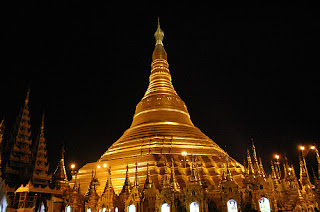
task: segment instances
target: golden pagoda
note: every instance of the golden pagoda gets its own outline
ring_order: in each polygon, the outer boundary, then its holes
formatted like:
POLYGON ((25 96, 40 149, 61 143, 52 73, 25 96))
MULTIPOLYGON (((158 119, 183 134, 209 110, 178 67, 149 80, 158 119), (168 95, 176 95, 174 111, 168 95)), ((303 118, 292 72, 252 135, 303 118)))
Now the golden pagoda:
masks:
POLYGON ((108 173, 107 169, 102 167, 111 167, 112 177, 112 184, 116 193, 120 194, 126 178, 126 171, 128 165, 129 179, 134 183, 135 175, 137 171, 140 184, 143 186, 149 171, 151 181, 158 189, 162 188, 167 169, 167 163, 173 168, 175 179, 182 190, 190 182, 190 178, 193 174, 193 170, 195 166, 199 173, 199 179, 204 187, 216 187, 219 185, 224 168, 224 164, 228 162, 229 168, 235 181, 240 184, 242 183, 243 166, 232 158, 213 141, 198 129, 192 122, 185 103, 178 95, 173 86, 168 64, 167 59, 167 54, 163 44, 164 32, 161 30, 159 20, 158 26, 154 35, 156 42, 152 56, 151 71, 149 78, 149 85, 143 97, 136 107, 131 126, 124 133, 102 156, 97 162, 85 164, 79 171, 77 177, 81 184, 81 193, 85 193, 91 180, 91 172, 96 169, 96 176, 100 182, 101 186, 97 188, 97 193, 102 193, 106 182, 108 178, 108 173))

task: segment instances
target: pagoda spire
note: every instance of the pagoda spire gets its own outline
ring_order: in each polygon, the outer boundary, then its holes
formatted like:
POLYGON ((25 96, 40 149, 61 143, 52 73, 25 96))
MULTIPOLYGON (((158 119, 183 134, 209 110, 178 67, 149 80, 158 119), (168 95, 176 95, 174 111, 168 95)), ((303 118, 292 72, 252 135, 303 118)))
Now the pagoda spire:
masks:
POLYGON ((103 193, 107 192, 108 189, 113 189, 111 178, 111 166, 109 166, 108 169, 108 174, 107 181, 105 185, 105 187, 103 193))
POLYGON ((24 100, 24 105, 21 110, 19 116, 17 117, 17 121, 14 127, 13 133, 10 138, 7 145, 6 150, 5 159, 6 157, 5 165, 6 163, 5 172, 5 178, 7 183, 11 186, 19 186, 22 184, 27 184, 30 179, 31 175, 31 146, 32 142, 31 137, 29 110, 28 106, 30 89, 28 89, 25 101, 24 100))
POLYGON ((131 189, 131 184, 129 176, 129 170, 128 165, 127 163, 126 170, 126 176, 125 180, 121 193, 130 193, 131 189))
POLYGON ((170 186, 170 178, 168 172, 167 168, 168 170, 167 160, 165 157, 165 168, 164 166, 165 170, 165 173, 163 181, 163 188, 169 188, 170 186))
POLYGON ((272 159, 271 162, 271 173, 272 179, 277 179, 277 177, 274 166, 272 159))
POLYGON ((169 65, 167 61, 167 54, 164 48, 163 42, 164 34, 164 33, 160 27, 160 23, 158 19, 158 26, 156 32, 154 33, 155 41, 156 41, 154 50, 152 56, 151 73, 149 79, 149 85, 143 99, 153 96, 161 94, 165 94, 174 96, 178 96, 171 82, 171 77, 169 69, 169 65))
POLYGON ((247 149, 247 154, 248 168, 248 173, 249 175, 254 174, 254 170, 252 162, 250 155, 249 149, 247 149))
POLYGON ((138 164, 136 161, 135 166, 135 176, 134 187, 139 188, 139 184, 138 173, 138 164))
POLYGON ((163 41, 162 43, 164 36, 164 32, 161 30, 160 25, 160 21, 158 16, 158 24, 157 29, 154 35, 154 36, 156 40, 156 45, 158 45, 158 44, 163 46, 163 41))
POLYGON ((310 184, 310 180, 308 175, 304 161, 304 158, 301 157, 304 157, 299 154, 299 158, 300 170, 300 180, 299 178, 301 185, 305 185, 310 184))
POLYGON ((44 133, 44 113, 42 116, 42 120, 40 130, 40 132, 36 141, 37 148, 36 152, 36 156, 35 160, 33 173, 32 178, 32 182, 37 185, 48 185, 50 180, 51 180, 51 176, 48 173, 49 166, 47 162, 47 154, 46 143, 44 133))
POLYGON ((262 177, 264 177, 265 179, 266 175, 266 174, 264 170, 263 164, 260 156, 259 158, 259 164, 260 170, 262 177))
POLYGON ((253 137, 251 140, 252 142, 253 157, 254 159, 254 169, 257 176, 261 176, 261 173, 259 164, 258 160, 255 146, 253 141, 253 137))
POLYGON ((67 183, 67 177, 65 165, 64 158, 64 154, 65 150, 64 149, 64 145, 62 145, 61 152, 61 157, 58 165, 53 175, 53 178, 55 182, 56 180, 56 184, 59 188, 67 183))
POLYGON ((149 163, 147 163, 147 175, 144 186, 144 189, 147 189, 152 187, 152 182, 150 178, 150 176, 149 163))
POLYGON ((180 191, 180 187, 176 179, 175 172, 174 161, 172 157, 171 160, 171 173, 170 182, 171 190, 176 191, 174 192, 178 192, 180 191))

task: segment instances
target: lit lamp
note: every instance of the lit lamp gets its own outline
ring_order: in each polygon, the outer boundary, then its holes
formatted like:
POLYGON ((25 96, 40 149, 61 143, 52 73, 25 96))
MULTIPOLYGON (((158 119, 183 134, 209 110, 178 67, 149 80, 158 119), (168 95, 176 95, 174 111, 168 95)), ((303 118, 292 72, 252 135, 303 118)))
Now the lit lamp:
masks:
POLYGON ((75 169, 76 165, 75 164, 71 164, 70 168, 71 166, 71 174, 73 178, 77 173, 77 171, 75 169))
POLYGON ((279 158, 280 160, 280 155, 279 154, 275 154, 274 157, 276 159, 275 164, 276 166, 275 167, 277 175, 279 178, 280 180, 281 176, 280 165, 279 158))
POLYGON ((184 151, 180 154, 184 157, 185 169, 186 167, 186 159, 187 153, 188 152, 184 151))
POLYGON ((99 165, 97 165, 97 168, 100 169, 102 167, 99 165))

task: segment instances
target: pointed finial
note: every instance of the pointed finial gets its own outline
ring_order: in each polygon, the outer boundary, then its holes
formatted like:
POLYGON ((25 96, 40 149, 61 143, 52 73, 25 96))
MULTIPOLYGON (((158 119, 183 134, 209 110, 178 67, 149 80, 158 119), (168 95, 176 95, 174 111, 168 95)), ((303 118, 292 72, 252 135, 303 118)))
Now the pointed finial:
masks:
POLYGON ((43 113, 42 117, 41 130, 44 130, 44 121, 45 113, 43 113))
POLYGON ((163 41, 164 36, 164 32, 161 30, 160 25, 159 16, 158 18, 158 24, 157 29, 154 35, 156 41, 156 45, 161 44, 159 45, 163 45, 162 41, 163 41))
POLYGON ((30 88, 28 88, 27 93, 27 95, 25 101, 25 105, 27 105, 29 101, 29 98, 30 88))

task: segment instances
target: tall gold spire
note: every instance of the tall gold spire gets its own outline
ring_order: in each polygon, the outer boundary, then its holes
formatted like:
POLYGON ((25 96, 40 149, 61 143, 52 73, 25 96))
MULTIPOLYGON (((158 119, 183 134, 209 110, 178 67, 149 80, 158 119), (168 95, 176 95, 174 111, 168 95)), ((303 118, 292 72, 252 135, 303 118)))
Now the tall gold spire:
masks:
POLYGON ((254 162, 254 170, 257 176, 260 176, 261 174, 261 172, 258 160, 256 151, 255 146, 253 140, 254 139, 251 139, 252 143, 253 154, 254 162))
POLYGON ((250 174, 254 174, 254 170, 252 162, 250 155, 249 149, 247 149, 247 154, 248 168, 248 172, 249 176, 250 174))
POLYGON ((161 30, 160 25, 159 16, 158 19, 158 26, 156 32, 155 31, 154 36, 156 40, 156 45, 161 44, 159 45, 163 45, 162 41, 163 41, 164 36, 164 32, 161 30))
POLYGON ((185 104, 180 98, 176 92, 172 84, 171 80, 171 75, 169 69, 169 65, 167 61, 167 54, 164 48, 163 41, 164 34, 160 27, 160 23, 158 21, 158 26, 155 35, 156 44, 152 55, 151 72, 149 79, 149 85, 145 94, 140 103, 137 105, 136 110, 131 127, 149 122, 161 122, 165 121, 176 122, 184 124, 193 125, 190 118, 187 108, 185 104))
MULTIPOLYGON (((219 158, 227 154, 219 146, 193 125, 186 105, 183 100, 179 97, 173 86, 167 58, 167 54, 164 47, 164 34, 158 21, 158 25, 155 31, 155 45, 152 57, 151 69, 149 77, 149 84, 146 92, 141 100, 137 105, 131 126, 124 133, 102 156, 99 161, 103 161, 107 162, 116 160, 118 164, 112 164, 114 169, 117 174, 113 174, 115 193, 121 191, 125 170, 126 163, 133 167, 135 162, 142 163, 149 162, 149 171, 152 173, 157 173, 158 167, 158 156, 166 154, 170 155, 174 160, 178 160, 181 153, 185 151, 197 156, 207 156, 215 160, 214 164, 222 164, 219 158)), ((188 181, 179 171, 176 176, 171 177, 171 184, 178 190, 178 181, 181 186, 187 185, 188 181)), ((233 176, 235 180, 239 179, 241 165, 233 159, 229 158, 232 163, 232 170, 235 170, 233 176), (234 169, 235 165, 238 168, 234 169)), ((157 188, 161 185, 160 178, 152 175, 152 181, 157 188)), ((147 178, 147 173, 139 171, 139 179, 147 178)), ((210 160, 203 164, 210 167, 214 166, 210 160)), ((220 177, 216 172, 213 181, 217 181, 220 177)), ((179 170, 182 164, 175 164, 179 170)), ((174 176, 174 171, 170 171, 174 176)), ((83 170, 87 170, 86 166, 83 170)), ((174 169, 174 164, 171 168, 174 169)), ((214 182, 209 184, 216 184, 214 182)))

